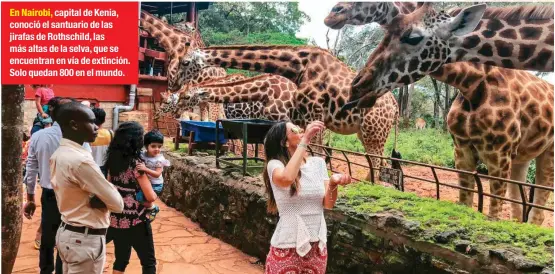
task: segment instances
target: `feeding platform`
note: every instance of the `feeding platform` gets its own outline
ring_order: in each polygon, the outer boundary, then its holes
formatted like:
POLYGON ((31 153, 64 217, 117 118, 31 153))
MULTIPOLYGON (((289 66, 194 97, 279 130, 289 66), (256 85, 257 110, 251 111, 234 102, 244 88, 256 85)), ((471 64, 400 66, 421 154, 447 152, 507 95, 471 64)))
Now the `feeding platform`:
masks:
MULTIPOLYGON (((220 163, 223 163, 233 168, 241 169, 244 175, 251 175, 247 173, 247 168, 262 168, 262 165, 247 165, 249 160, 254 160, 255 164, 259 161, 263 162, 265 160, 258 156, 258 144, 263 144, 265 135, 268 131, 277 121, 273 121, 261 119, 227 119, 225 120, 217 120, 216 124, 222 125, 225 138, 228 139, 235 139, 242 140, 243 144, 241 157, 229 157, 223 156, 218 153, 216 155, 216 166, 220 169, 220 163), (255 144, 255 152, 254 157, 248 157, 247 150, 247 144, 255 144), (232 161, 242 160, 242 164, 237 164, 232 161)), ((216 151, 219 151, 218 148, 221 142, 216 139, 216 151)), ((216 134, 218 134, 222 128, 218 127, 216 129, 216 134)))
MULTIPOLYGON (((215 149, 218 151, 217 147, 214 143, 226 144, 227 140, 224 136, 223 131, 218 131, 216 128, 216 123, 209 121, 201 121, 179 120, 181 128, 181 136, 188 136, 188 154, 191 155, 194 149, 215 149)), ((222 150, 226 150, 228 145, 223 145, 218 149, 222 150)), ((219 125, 220 129, 223 126, 219 125)))

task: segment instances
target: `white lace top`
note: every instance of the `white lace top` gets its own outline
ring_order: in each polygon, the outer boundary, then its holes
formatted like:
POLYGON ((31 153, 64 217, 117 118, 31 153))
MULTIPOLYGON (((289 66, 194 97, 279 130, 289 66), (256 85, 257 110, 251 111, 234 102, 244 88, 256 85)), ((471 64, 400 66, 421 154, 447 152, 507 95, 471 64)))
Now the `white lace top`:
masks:
POLYGON ((278 160, 269 160, 267 169, 280 218, 271 240, 271 245, 277 248, 296 248, 297 253, 301 256, 307 255, 311 248, 310 242, 319 242, 319 247, 322 252, 325 247, 327 240, 327 229, 323 212, 323 201, 325 194, 325 186, 324 181, 329 179, 325 162, 322 158, 316 157, 309 157, 305 164, 301 166, 300 188, 296 195, 290 196, 290 187, 285 188, 275 185, 272 180, 272 174, 275 168, 285 168, 284 164, 278 160))

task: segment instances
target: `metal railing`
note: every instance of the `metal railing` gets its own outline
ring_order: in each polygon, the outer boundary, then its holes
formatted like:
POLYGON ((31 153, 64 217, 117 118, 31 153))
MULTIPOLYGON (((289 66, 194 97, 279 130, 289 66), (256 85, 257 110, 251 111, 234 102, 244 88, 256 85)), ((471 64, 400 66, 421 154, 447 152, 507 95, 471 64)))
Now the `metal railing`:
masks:
POLYGON ((371 183, 376 182, 374 175, 375 171, 381 170, 373 166, 371 159, 376 158, 381 161, 385 160, 391 163, 396 162, 413 166, 419 166, 429 168, 433 176, 433 180, 403 173, 403 166, 401 165, 400 170, 401 174, 399 182, 396 186, 399 190, 404 191, 404 178, 412 179, 435 184, 436 186, 436 199, 440 201, 440 186, 443 186, 471 192, 478 194, 478 211, 483 212, 484 197, 488 197, 521 204, 523 208, 523 213, 522 220, 526 222, 531 209, 536 208, 552 212, 555 209, 529 202, 526 197, 526 193, 524 187, 530 187, 530 201, 532 200, 533 194, 535 189, 540 189, 547 190, 553 193, 555 188, 540 185, 536 185, 509 179, 500 178, 468 171, 460 170, 412 161, 364 153, 350 151, 311 143, 309 146, 309 154, 329 157, 329 170, 333 172, 337 172, 332 165, 333 159, 347 163, 348 173, 353 180, 362 181, 362 179, 353 177, 353 170, 352 166, 358 166, 368 169, 371 183), (521 201, 484 192, 484 184, 482 180, 496 180, 502 182, 518 185, 520 193, 521 201), (461 174, 469 175, 474 178, 477 186, 477 190, 456 185, 440 182, 436 171, 438 170, 461 174), (368 165, 356 162, 349 159, 348 154, 363 157, 366 161, 368 165), (333 152, 338 152, 343 158, 335 156, 333 152), (316 151, 320 150, 324 152, 316 151))

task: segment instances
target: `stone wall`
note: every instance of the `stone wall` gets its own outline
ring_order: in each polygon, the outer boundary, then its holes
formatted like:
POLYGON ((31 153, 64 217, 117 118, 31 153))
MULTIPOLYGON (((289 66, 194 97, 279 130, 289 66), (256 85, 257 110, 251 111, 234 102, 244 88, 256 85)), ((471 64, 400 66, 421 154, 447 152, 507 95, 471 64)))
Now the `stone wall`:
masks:
MULTIPOLYGON (((377 214, 357 214, 345 205, 344 200, 339 200, 335 208, 325 213, 328 226, 328 273, 553 273, 552 266, 548 267, 536 264, 508 250, 482 250, 474 245, 469 253, 469 244, 461 241, 455 243, 454 251, 431 242, 414 240, 411 236, 418 228, 418 224, 407 220, 394 212, 385 212, 377 214)), ((214 157, 181 156, 174 153, 166 153, 172 165, 164 171, 165 185, 161 199, 170 206, 179 210, 196 222, 208 233, 240 249, 247 254, 257 257, 264 261, 268 251, 271 237, 279 218, 267 214, 263 183, 261 177, 242 177, 239 172, 217 169, 215 165, 214 157)))

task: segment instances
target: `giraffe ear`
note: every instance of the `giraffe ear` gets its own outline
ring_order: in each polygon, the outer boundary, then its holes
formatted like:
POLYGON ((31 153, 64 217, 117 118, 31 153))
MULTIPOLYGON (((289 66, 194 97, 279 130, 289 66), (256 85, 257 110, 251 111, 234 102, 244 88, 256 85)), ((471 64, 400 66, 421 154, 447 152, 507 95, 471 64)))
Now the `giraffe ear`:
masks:
POLYGON ((474 31, 482 18, 484 14, 487 4, 479 4, 464 9, 447 24, 447 29, 452 35, 457 36, 461 36, 465 35, 474 31))

